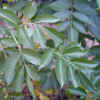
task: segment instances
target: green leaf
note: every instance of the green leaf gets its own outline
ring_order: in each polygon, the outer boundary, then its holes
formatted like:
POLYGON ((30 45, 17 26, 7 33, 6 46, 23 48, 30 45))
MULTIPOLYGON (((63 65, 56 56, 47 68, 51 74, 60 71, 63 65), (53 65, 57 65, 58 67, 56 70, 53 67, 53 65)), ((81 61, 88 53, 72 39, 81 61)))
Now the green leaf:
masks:
POLYGON ((64 0, 62 1, 58 0, 60 1, 56 1, 50 4, 49 7, 54 10, 57 11, 61 11, 67 9, 71 6, 71 2, 67 2, 64 0))
POLYGON ((77 42, 79 38, 79 34, 77 30, 71 26, 68 30, 68 40, 72 42, 74 41, 75 42, 76 41, 77 42))
POLYGON ((20 44, 21 44, 26 48, 33 48, 33 44, 31 39, 28 35, 27 28, 26 26, 19 28, 18 33, 18 40, 20 44))
POLYGON ((80 66, 83 66, 85 68, 86 67, 90 68, 94 68, 98 65, 92 61, 88 61, 87 59, 83 58, 73 58, 71 61, 71 62, 80 66))
MULTIPOLYGON (((49 31, 53 34, 57 36, 58 38, 63 39, 64 37, 63 33, 58 31, 59 30, 49 27, 45 27, 45 29, 47 29, 49 31)), ((48 34, 51 38, 53 41, 53 37, 52 34, 51 36, 49 32, 48 34)))
POLYGON ((87 51, 83 49, 80 48, 82 47, 73 47, 65 49, 63 53, 64 53, 65 56, 75 57, 78 58, 83 56, 87 54, 87 51))
POLYGON ((24 9, 23 13, 26 18, 30 18, 34 17, 37 11, 37 4, 34 4, 31 2, 27 4, 24 9))
POLYGON ((66 67, 63 60, 61 58, 57 58, 55 71, 57 79, 61 86, 62 88, 65 83, 66 81, 66 75, 67 77, 66 71, 66 67))
POLYGON ((95 64, 100 64, 100 56, 96 56, 93 60, 93 62, 97 63, 95 64))
POLYGON ((34 56, 26 54, 25 53, 24 57, 28 62, 36 65, 40 65, 40 59, 37 57, 33 55, 34 56))
POLYGON ((99 9, 100 7, 100 0, 96 0, 98 7, 99 9))
POLYGON ((100 56, 100 46, 92 46, 94 47, 90 48, 89 53, 88 51, 89 55, 94 56, 100 56))
POLYGON ((41 29, 38 25, 35 24, 34 27, 33 34, 33 38, 34 42, 40 44, 41 47, 43 48, 47 47, 45 45, 45 41, 46 41, 45 37, 41 29))
POLYGON ((47 51, 46 49, 44 53, 41 57, 40 65, 39 69, 41 69, 47 66, 48 66, 48 64, 52 61, 53 57, 53 50, 51 49, 47 49, 47 51))
MULTIPOLYGON (((10 96, 14 96, 19 97, 18 100, 21 96, 21 99, 23 95, 22 92, 13 92, 8 95, 10 96)), ((16 97, 16 99, 17 99, 17 98, 16 97)))
POLYGON ((3 100, 3 92, 1 87, 0 90, 0 99, 3 100))
POLYGON ((36 18, 34 21, 34 23, 54 23, 59 22, 59 18, 56 17, 51 15, 45 14, 46 15, 41 15, 37 17, 36 18))
POLYGON ((75 71, 72 67, 72 66, 67 67, 69 68, 69 69, 71 80, 75 88, 79 87, 78 86, 78 82, 76 78, 75 71))
POLYGON ((26 82, 29 90, 34 98, 35 98, 34 89, 32 82, 28 75, 27 76, 26 82))
POLYGON ((100 75, 95 75, 95 80, 94 78, 93 83, 98 90, 100 89, 100 75))
POLYGON ((59 85, 57 79, 56 79, 54 71, 46 74, 44 72, 40 74, 41 79, 40 82, 40 86, 43 88, 41 89, 48 90, 53 89, 57 89, 57 88, 59 85), (48 75, 47 76, 47 74, 48 74, 48 75))
POLYGON ((94 93, 92 97, 95 99, 99 99, 100 97, 100 90, 98 91, 95 93, 94 93))
POLYGON ((8 47, 3 49, 7 52, 15 53, 19 53, 19 50, 13 47, 8 47))
POLYGON ((17 2, 12 5, 9 9, 10 9, 15 12, 16 12, 24 7, 29 1, 22 0, 18 0, 17 2))
POLYGON ((87 24, 94 26, 96 26, 92 20, 90 20, 92 19, 82 13, 76 12, 72 14, 74 15, 73 16, 80 21, 87 24))
POLYGON ((80 23, 80 22, 75 21, 74 20, 73 25, 80 33, 86 34, 85 26, 80 23))
POLYGON ((55 43, 55 47, 57 47, 61 42, 62 44, 62 39, 60 37, 62 36, 61 33, 60 33, 56 30, 51 28, 45 27, 45 30, 50 37, 54 42, 55 43))
POLYGON ((11 11, 6 9, 6 10, 0 8, 0 17, 8 21, 16 26, 17 26, 17 25, 19 22, 19 20, 15 13, 11 11))
POLYGON ((1 43, 6 46, 9 47, 17 46, 17 45, 13 39, 11 38, 5 38, 1 40, 1 43))
POLYGON ((4 49, 6 52, 19 54, 22 55, 27 62, 37 65, 40 65, 40 60, 39 56, 37 52, 31 49, 25 48, 22 49, 20 53, 19 50, 17 48, 11 47, 6 48, 4 49))
POLYGON ((87 93, 83 90, 85 89, 79 88, 69 88, 68 90, 71 94, 78 95, 82 96, 87 97, 87 93))
POLYGON ((84 73, 80 72, 79 73, 80 81, 81 83, 84 87, 85 88, 90 91, 95 92, 95 91, 94 87, 92 83, 84 73))
POLYGON ((90 61, 84 58, 79 58, 81 59, 78 58, 76 59, 72 59, 71 61, 76 63, 77 64, 81 65, 81 66, 90 68, 94 68, 98 65, 92 61, 90 61))
POLYGON ((64 11, 57 12, 53 15, 55 16, 61 20, 64 20, 70 17, 71 16, 71 12, 69 11, 64 10, 64 11))
POLYGON ((2 63, 5 59, 5 52, 4 54, 3 49, 0 48, 0 63, 2 63))
POLYGON ((13 82, 13 86, 10 87, 13 87, 16 92, 21 92, 24 86, 23 83, 24 85, 24 67, 22 66, 19 67, 23 67, 19 69, 21 70, 17 70, 16 76, 13 82))
POLYGON ((5 79, 8 85, 10 85, 14 78, 16 71, 15 72, 16 66, 16 65, 19 59, 19 55, 12 55, 10 56, 5 60, 3 65, 2 65, 4 73, 5 73, 5 79))
POLYGON ((99 41, 100 39, 100 33, 99 35, 100 30, 98 25, 100 24, 97 24, 96 27, 90 26, 89 25, 89 30, 99 41))
POLYGON ((66 21, 66 22, 61 23, 58 25, 58 29, 60 32, 65 31, 67 30, 69 25, 70 25, 70 21, 66 21))
POLYGON ((87 3, 81 2, 83 3, 79 2, 76 2, 74 5, 74 6, 76 9, 77 10, 82 13, 86 14, 87 15, 91 15, 89 16, 93 15, 96 15, 96 12, 94 8, 89 5, 89 3, 87 3), (84 9, 83 10, 83 8, 84 8, 84 9))
MULTIPOLYGON (((0 34, 10 34, 10 30, 6 27, 4 27, 1 23, 0 25, 0 29, 1 33, 0 34)), ((5 22, 4 21, 4 23, 5 23, 5 22)))
POLYGON ((39 74, 37 70, 32 66, 25 66, 26 70, 27 73, 29 77, 33 80, 40 80, 39 74))
POLYGON ((40 59, 38 55, 38 54, 33 51, 28 49, 28 50, 22 52, 22 54, 26 60, 30 63, 37 65, 40 65, 40 59))

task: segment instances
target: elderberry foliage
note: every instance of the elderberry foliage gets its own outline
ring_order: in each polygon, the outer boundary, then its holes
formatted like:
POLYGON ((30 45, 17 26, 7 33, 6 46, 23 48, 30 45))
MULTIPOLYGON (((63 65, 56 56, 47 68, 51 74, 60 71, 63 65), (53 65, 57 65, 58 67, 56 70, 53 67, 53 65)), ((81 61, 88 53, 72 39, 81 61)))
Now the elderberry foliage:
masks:
POLYGON ((32 100, 30 99, 37 100, 78 100, 99 100, 100 96, 100 67, 100 33, 99 35, 100 30, 99 26, 100 24, 99 7, 99 1, 97 0, 97 4, 93 5, 94 1, 90 0, 14 0, 8 1, 2 0, 1 4, 7 3, 8 6, 2 5, 0 9, 0 100, 7 98, 9 100, 13 99, 18 100, 24 98, 23 100, 32 100), (92 46, 88 44, 87 40, 92 41, 92 46), (50 94, 46 93, 50 90, 50 94))

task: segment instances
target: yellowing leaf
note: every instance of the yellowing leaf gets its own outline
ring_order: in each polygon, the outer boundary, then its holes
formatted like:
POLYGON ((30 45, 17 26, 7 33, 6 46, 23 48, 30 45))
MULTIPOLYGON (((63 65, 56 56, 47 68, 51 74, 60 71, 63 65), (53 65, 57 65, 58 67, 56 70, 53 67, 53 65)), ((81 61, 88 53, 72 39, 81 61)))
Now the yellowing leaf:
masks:
POLYGON ((94 100, 90 97, 92 96, 91 92, 87 91, 87 94, 88 96, 86 100, 94 100))
POLYGON ((35 96, 40 96, 40 92, 36 89, 34 91, 35 96))
POLYGON ((51 100, 49 98, 40 93, 40 100, 51 100))

